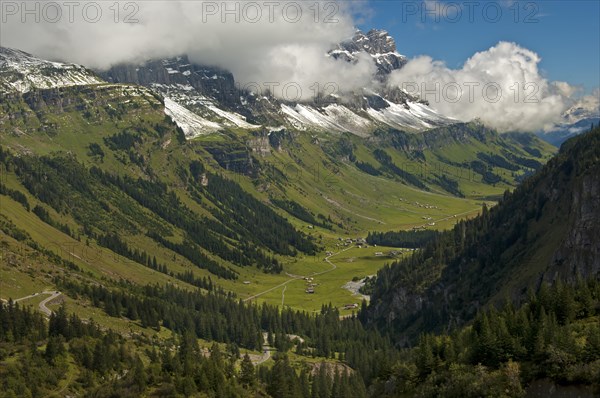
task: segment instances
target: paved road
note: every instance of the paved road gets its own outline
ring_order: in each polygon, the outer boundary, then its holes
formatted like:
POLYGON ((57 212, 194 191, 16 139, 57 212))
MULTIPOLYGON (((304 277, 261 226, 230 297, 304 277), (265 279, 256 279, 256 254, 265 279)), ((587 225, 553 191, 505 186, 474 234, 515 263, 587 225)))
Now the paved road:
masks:
POLYGON ((49 297, 40 302, 38 306, 40 311, 49 317, 52 313, 52 309, 51 311, 47 306, 47 304, 62 294, 58 291, 45 291, 43 292, 37 293, 16 299, 14 301, 15 303, 29 299, 41 295, 51 295, 49 297))
POLYGON ((51 296, 45 299, 41 302, 39 303, 39 307, 40 311, 41 311, 48 316, 52 315, 52 310, 51 310, 45 305, 47 304, 53 300, 61 295, 61 293, 57 291, 55 291, 51 296))
POLYGON ((16 299, 13 300, 14 304, 15 303, 29 299, 37 296, 41 294, 47 294, 44 292, 40 293, 36 293, 26 296, 16 299))
POLYGON ((268 360, 271 356, 271 352, 272 348, 268 345, 268 333, 264 332, 263 333, 263 347, 262 345, 263 353, 262 355, 259 359, 252 361, 255 366, 263 363, 268 360))
POLYGON ((271 350, 268 348, 264 348, 263 354, 258 360, 254 361, 253 362, 254 366, 259 365, 270 359, 271 355, 271 350))

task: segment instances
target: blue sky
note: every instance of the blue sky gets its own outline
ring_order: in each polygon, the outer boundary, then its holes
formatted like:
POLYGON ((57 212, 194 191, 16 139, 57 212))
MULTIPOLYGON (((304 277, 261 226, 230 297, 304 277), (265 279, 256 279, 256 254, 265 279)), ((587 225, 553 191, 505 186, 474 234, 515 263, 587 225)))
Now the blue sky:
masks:
POLYGON ((374 28, 385 29, 395 38, 399 52, 409 57, 428 55, 437 60, 443 61, 451 68, 458 68, 475 52, 486 50, 500 41, 511 41, 537 53, 543 59, 539 65, 542 74, 551 81, 565 81, 573 85, 582 85, 587 93, 600 85, 600 0, 555 1, 551 0, 525 1, 499 0, 494 2, 477 0, 452 2, 441 0, 438 5, 431 1, 368 0, 368 6, 373 12, 358 25, 363 30, 374 28), (441 14, 437 23, 433 14, 427 14, 423 23, 422 6, 431 11, 437 10, 441 14), (499 8, 502 15, 496 16, 499 8))

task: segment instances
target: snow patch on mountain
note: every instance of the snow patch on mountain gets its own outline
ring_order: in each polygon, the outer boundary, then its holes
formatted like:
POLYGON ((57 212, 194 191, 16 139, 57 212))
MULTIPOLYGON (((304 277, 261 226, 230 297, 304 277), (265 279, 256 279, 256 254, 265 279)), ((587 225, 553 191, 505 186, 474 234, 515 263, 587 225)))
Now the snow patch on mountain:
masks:
POLYGON ((451 122, 452 120, 436 112, 424 104, 409 101, 405 104, 397 104, 386 99, 385 101, 389 106, 378 110, 371 108, 367 109, 368 114, 374 119, 391 127, 400 129, 407 128, 418 130, 422 130, 431 128, 451 122))
POLYGON ((336 121, 324 112, 323 113, 309 105, 305 104, 297 104, 293 107, 285 104, 281 104, 281 111, 286 116, 286 120, 293 126, 299 130, 305 130, 310 127, 322 130, 337 131, 342 131, 343 129, 336 121))
POLYGON ((260 125, 254 125, 246 121, 244 117, 236 113, 228 112, 217 107, 211 102, 207 100, 206 107, 216 114, 232 123, 238 127, 251 129, 260 127, 260 125))
POLYGON ((373 125, 371 121, 358 115, 342 105, 336 104, 331 104, 323 108, 318 108, 305 104, 297 104, 293 107, 285 104, 281 104, 281 111, 285 115, 288 122, 295 128, 299 130, 305 130, 308 128, 338 132, 351 132, 358 135, 367 136, 373 125))
POLYGON ((373 126, 372 121, 360 116, 343 105, 335 104, 331 104, 324 108, 327 115, 335 119, 337 124, 343 127, 347 131, 358 133, 363 132, 368 132, 373 126))
POLYGON ((217 123, 207 120, 192 112, 166 96, 164 99, 165 107, 165 114, 171 118, 184 132, 186 139, 193 139, 201 135, 213 133, 221 129, 223 127, 217 123))
POLYGON ((281 104, 281 110, 290 124, 298 130, 307 130, 307 128, 338 132, 350 132, 362 136, 366 136, 376 127, 377 122, 396 129, 419 131, 451 123, 455 121, 439 114, 425 105, 417 102, 408 102, 404 105, 384 100, 388 106, 380 109, 366 108, 366 115, 371 118, 363 117, 344 106, 339 104, 332 104, 322 108, 317 108, 304 104, 297 104, 293 107, 285 104, 281 104))
POLYGON ((260 125, 255 125, 246 121, 245 117, 237 113, 225 110, 216 105, 216 101, 201 94, 195 88, 188 84, 153 84, 150 86, 164 96, 169 98, 173 101, 184 106, 190 111, 196 114, 204 120, 209 120, 218 125, 222 128, 227 127, 237 127, 249 129, 253 129, 261 127, 260 125))
POLYGON ((17 92, 24 93, 36 89, 47 89, 60 87, 95 84, 101 84, 105 82, 92 72, 80 65, 48 61, 37 58, 27 53, 17 50, 0 47, 0 92, 17 92))

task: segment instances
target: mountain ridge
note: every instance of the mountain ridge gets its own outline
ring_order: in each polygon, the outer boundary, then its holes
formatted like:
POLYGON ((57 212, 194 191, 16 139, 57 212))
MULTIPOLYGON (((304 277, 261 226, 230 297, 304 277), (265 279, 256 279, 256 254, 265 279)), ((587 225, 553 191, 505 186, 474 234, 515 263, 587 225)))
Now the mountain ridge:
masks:
POLYGON ((243 87, 236 83, 232 74, 217 67, 192 64, 186 55, 168 59, 147 61, 144 65, 127 64, 115 66, 106 71, 99 72, 108 82, 132 83, 150 86, 188 109, 205 117, 211 113, 211 108, 201 103, 207 100, 225 112, 237 113, 249 123, 275 128, 281 125, 300 130, 316 130, 340 133, 349 132, 361 136, 367 136, 378 128, 385 127, 417 132, 458 122, 435 111, 428 104, 398 88, 386 87, 386 78, 392 71, 400 68, 407 62, 406 58, 397 52, 394 40, 387 32, 373 29, 365 34, 359 31, 350 39, 343 42, 326 55, 352 63, 357 61, 358 54, 367 54, 377 68, 376 81, 377 89, 365 88, 353 93, 344 93, 344 87, 335 87, 333 92, 329 92, 325 87, 309 101, 294 101, 273 96, 268 90, 252 91, 255 84, 243 87))

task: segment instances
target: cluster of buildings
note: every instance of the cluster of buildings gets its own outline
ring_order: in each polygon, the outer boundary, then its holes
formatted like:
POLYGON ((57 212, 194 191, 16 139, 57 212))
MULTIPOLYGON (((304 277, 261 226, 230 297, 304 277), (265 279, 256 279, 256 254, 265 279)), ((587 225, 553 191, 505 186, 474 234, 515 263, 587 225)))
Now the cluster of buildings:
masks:
POLYGON ((353 245, 355 245, 360 248, 364 247, 368 247, 367 243, 365 238, 346 238, 340 237, 337 239, 341 242, 336 244, 336 246, 341 247, 339 246, 347 247, 353 245))
POLYGON ((312 277, 306 277, 302 278, 306 281, 306 286, 305 293, 310 294, 314 294, 315 292, 315 287, 318 285, 314 282, 314 278, 312 277))
POLYGON ((422 204, 418 202, 414 202, 414 205, 420 207, 420 208, 431 209, 438 209, 439 211, 439 207, 434 205, 426 204, 422 204))

